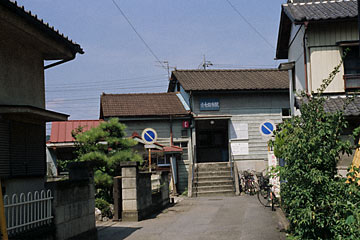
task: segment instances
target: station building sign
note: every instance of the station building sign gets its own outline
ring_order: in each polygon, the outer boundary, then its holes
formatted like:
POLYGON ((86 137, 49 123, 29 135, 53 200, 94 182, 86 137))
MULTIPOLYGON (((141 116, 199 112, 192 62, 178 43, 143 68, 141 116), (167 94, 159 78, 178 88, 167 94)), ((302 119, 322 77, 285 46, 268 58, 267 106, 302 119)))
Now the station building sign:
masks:
POLYGON ((201 99, 200 100, 200 111, 219 111, 220 109, 220 102, 218 98, 203 98, 201 99))

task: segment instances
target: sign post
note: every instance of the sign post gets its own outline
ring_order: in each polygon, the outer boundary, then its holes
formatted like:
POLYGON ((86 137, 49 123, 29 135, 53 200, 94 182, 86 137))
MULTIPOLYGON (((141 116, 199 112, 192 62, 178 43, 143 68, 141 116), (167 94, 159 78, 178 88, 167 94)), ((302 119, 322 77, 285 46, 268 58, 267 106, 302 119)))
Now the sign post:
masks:
MULTIPOLYGON (((142 135, 142 139, 145 143, 150 145, 151 144, 155 143, 157 139, 157 133, 154 129, 150 128, 147 128, 143 130, 142 135)), ((151 166, 152 163, 151 158, 151 148, 149 148, 149 154, 148 158, 149 162, 149 172, 151 172, 152 171, 151 166)))

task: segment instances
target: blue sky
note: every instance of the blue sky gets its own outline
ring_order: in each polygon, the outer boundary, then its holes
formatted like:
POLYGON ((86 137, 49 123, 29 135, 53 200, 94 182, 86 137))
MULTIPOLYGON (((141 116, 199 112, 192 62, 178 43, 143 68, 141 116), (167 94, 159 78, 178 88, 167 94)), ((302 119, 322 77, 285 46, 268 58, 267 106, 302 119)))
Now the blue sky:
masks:
MULTIPOLYGON (((46 70, 46 97, 48 109, 70 114, 70 119, 97 119, 99 115, 99 98, 101 93, 159 92, 166 91, 168 82, 166 70, 162 68, 134 32, 117 9, 111 0, 18 0, 18 4, 23 5, 41 18, 81 45, 85 52, 85 55, 79 55, 71 62, 46 70)), ((115 0, 156 55, 163 61, 168 61, 170 66, 180 69, 197 69, 205 55, 207 60, 211 61, 214 65, 211 69, 222 68, 268 68, 277 67, 279 62, 274 60, 281 6, 286 0, 229 0, 238 10, 273 46, 271 47, 233 10, 226 0, 133 0, 129 1, 115 0)))

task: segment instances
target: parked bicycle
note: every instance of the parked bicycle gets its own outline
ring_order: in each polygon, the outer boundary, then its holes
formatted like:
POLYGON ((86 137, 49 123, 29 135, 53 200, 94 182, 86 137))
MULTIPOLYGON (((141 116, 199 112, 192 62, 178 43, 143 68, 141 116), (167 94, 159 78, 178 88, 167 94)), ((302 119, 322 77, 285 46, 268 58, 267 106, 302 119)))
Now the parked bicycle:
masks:
POLYGON ((262 173, 259 173, 257 177, 258 178, 258 182, 257 195, 259 201, 263 206, 267 207, 271 207, 272 211, 275 211, 275 206, 277 206, 279 202, 276 196, 272 191, 272 186, 269 182, 269 180, 270 180, 268 176, 264 177, 262 173))
POLYGON ((255 180, 254 175, 252 172, 247 171, 243 171, 242 178, 241 176, 241 181, 242 191, 247 194, 253 195, 256 193, 257 189, 257 185, 255 180))

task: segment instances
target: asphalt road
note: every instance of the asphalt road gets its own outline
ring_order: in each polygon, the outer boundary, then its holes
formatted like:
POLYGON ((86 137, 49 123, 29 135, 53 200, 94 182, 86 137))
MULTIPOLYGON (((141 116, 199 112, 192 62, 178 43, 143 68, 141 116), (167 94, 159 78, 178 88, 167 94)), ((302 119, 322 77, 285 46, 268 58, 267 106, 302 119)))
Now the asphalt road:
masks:
POLYGON ((247 195, 236 197, 219 197, 197 198, 186 198, 174 206, 167 209, 158 215, 143 221, 131 223, 122 222, 114 223, 115 222, 100 223, 98 229, 98 236, 99 240, 120 240, 124 239, 129 240, 188 240, 222 240, 271 240, 286 239, 285 233, 279 231, 279 214, 261 206, 256 197, 247 195))

